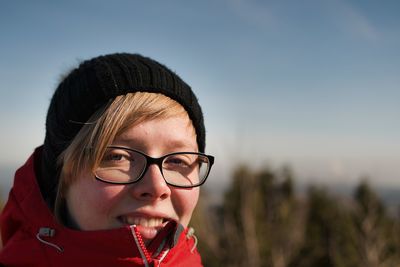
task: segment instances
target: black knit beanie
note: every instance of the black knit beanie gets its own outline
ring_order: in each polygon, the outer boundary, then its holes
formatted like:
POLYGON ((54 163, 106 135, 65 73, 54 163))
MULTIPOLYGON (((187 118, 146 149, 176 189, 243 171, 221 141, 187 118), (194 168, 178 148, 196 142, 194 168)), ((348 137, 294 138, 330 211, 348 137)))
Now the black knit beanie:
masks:
POLYGON ((149 58, 136 54, 119 53, 101 56, 83 62, 66 77, 58 86, 52 98, 46 120, 46 134, 42 154, 41 173, 38 180, 43 196, 51 208, 54 204, 59 180, 59 170, 56 163, 58 157, 70 144, 81 128, 84 122, 88 121, 92 114, 117 96, 133 92, 151 92, 164 94, 181 104, 187 112, 196 131, 199 151, 204 153, 205 145, 205 130, 201 108, 191 88, 174 73, 165 66, 149 58))

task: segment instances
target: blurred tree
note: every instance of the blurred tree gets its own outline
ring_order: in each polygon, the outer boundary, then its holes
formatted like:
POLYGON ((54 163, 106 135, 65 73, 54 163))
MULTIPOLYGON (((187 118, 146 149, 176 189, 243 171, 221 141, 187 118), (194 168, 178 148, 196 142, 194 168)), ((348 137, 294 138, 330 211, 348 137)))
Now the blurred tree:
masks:
POLYGON ((352 222, 350 214, 338 202, 334 197, 329 196, 326 190, 311 187, 308 194, 309 208, 308 215, 306 221, 305 237, 302 248, 299 252, 297 256, 293 258, 289 266, 296 267, 360 267, 357 255, 357 250, 355 246, 355 235, 354 226, 352 222))
POLYGON ((292 174, 289 168, 285 168, 279 173, 275 173, 266 167, 259 172, 251 171, 243 165, 234 172, 232 184, 226 193, 223 205, 223 218, 224 232, 222 243, 227 247, 224 259, 224 266, 262 266, 283 267, 287 266, 287 262, 300 243, 301 239, 302 228, 300 216, 296 216, 303 210, 297 208, 298 205, 294 196, 294 188, 292 174))
POLYGON ((293 175, 291 169, 285 165, 282 170, 274 173, 266 168, 256 175, 259 191, 259 199, 258 203, 261 204, 258 208, 257 229, 259 240, 262 266, 283 267, 287 266, 289 260, 296 251, 301 242, 304 225, 304 219, 303 209, 300 209, 300 202, 295 199, 294 192, 293 175))
POLYGON ((223 229, 223 234, 221 242, 225 251, 223 260, 225 266, 259 266, 259 260, 258 247, 254 230, 255 228, 255 209, 251 206, 255 203, 254 194, 255 187, 254 185, 255 177, 246 166, 240 166, 234 173, 232 183, 225 195, 222 209, 223 215, 222 219, 223 229))
POLYGON ((387 215, 387 213, 383 203, 369 185, 366 179, 364 179, 355 190, 354 197, 357 206, 354 215, 354 219, 358 232, 358 245, 360 257, 362 262, 362 266, 369 267, 373 267, 400 266, 400 254, 398 239, 398 222, 396 223, 394 219, 387 215))
POLYGON ((220 246, 221 232, 220 234, 221 228, 219 224, 217 215, 219 214, 218 210, 220 207, 210 204, 207 190, 204 187, 201 192, 201 196, 192 217, 191 225, 195 230, 195 234, 198 238, 198 242, 197 246, 199 251, 202 256, 202 260, 204 265, 210 267, 217 267, 222 266, 222 258, 220 246))

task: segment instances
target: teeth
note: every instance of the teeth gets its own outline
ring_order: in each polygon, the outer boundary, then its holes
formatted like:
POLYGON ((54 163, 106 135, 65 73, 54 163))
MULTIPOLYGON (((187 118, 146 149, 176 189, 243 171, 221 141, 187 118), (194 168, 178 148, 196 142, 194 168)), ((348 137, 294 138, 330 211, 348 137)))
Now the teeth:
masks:
POLYGON ((140 217, 142 218, 134 217, 125 217, 126 224, 127 223, 131 225, 140 225, 146 227, 154 227, 161 226, 163 222, 163 219, 161 218, 146 218, 140 217))

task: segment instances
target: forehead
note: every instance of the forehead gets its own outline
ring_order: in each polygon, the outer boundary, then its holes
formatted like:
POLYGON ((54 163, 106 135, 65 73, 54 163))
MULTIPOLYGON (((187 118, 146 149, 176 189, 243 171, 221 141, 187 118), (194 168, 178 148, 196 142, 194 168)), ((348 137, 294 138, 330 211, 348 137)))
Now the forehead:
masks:
POLYGON ((116 144, 125 145, 144 151, 149 151, 155 149, 170 152, 186 150, 187 151, 198 151, 195 130, 190 120, 187 116, 177 116, 168 118, 148 120, 129 127, 116 137, 113 143, 116 144))

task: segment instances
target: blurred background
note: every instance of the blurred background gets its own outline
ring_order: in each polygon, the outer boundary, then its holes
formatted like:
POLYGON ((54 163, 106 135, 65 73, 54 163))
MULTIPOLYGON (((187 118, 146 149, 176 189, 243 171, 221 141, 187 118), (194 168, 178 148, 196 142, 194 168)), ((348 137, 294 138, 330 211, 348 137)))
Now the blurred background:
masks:
POLYGON ((10 189, 15 171, 44 140, 46 112, 53 92, 62 76, 81 61, 102 54, 120 52, 140 53, 158 60, 177 72, 195 91, 203 108, 207 131, 207 153, 215 155, 216 164, 203 191, 204 196, 194 220, 203 241, 200 245, 206 266, 281 266, 398 266, 399 241, 382 242, 389 236, 398 236, 398 208, 400 201, 400 87, 400 1, 351 1, 341 0, 269 1, 247 0, 161 1, 105 0, 37 1, 0 1, 0 119, 1 123, 0 154, 0 193, 4 203, 10 189), (337 222, 318 233, 318 227, 343 217, 343 222, 337 222), (237 241, 228 239, 235 233, 244 234, 237 241), (316 242, 309 244, 304 237, 314 235, 316 242), (369 242, 380 247, 361 247, 369 242), (214 233, 212 238, 204 232, 205 228, 214 233), (376 231, 371 237, 367 229, 376 231), (240 253, 234 250, 243 245, 240 253), (352 248, 342 252, 343 246, 352 248))

